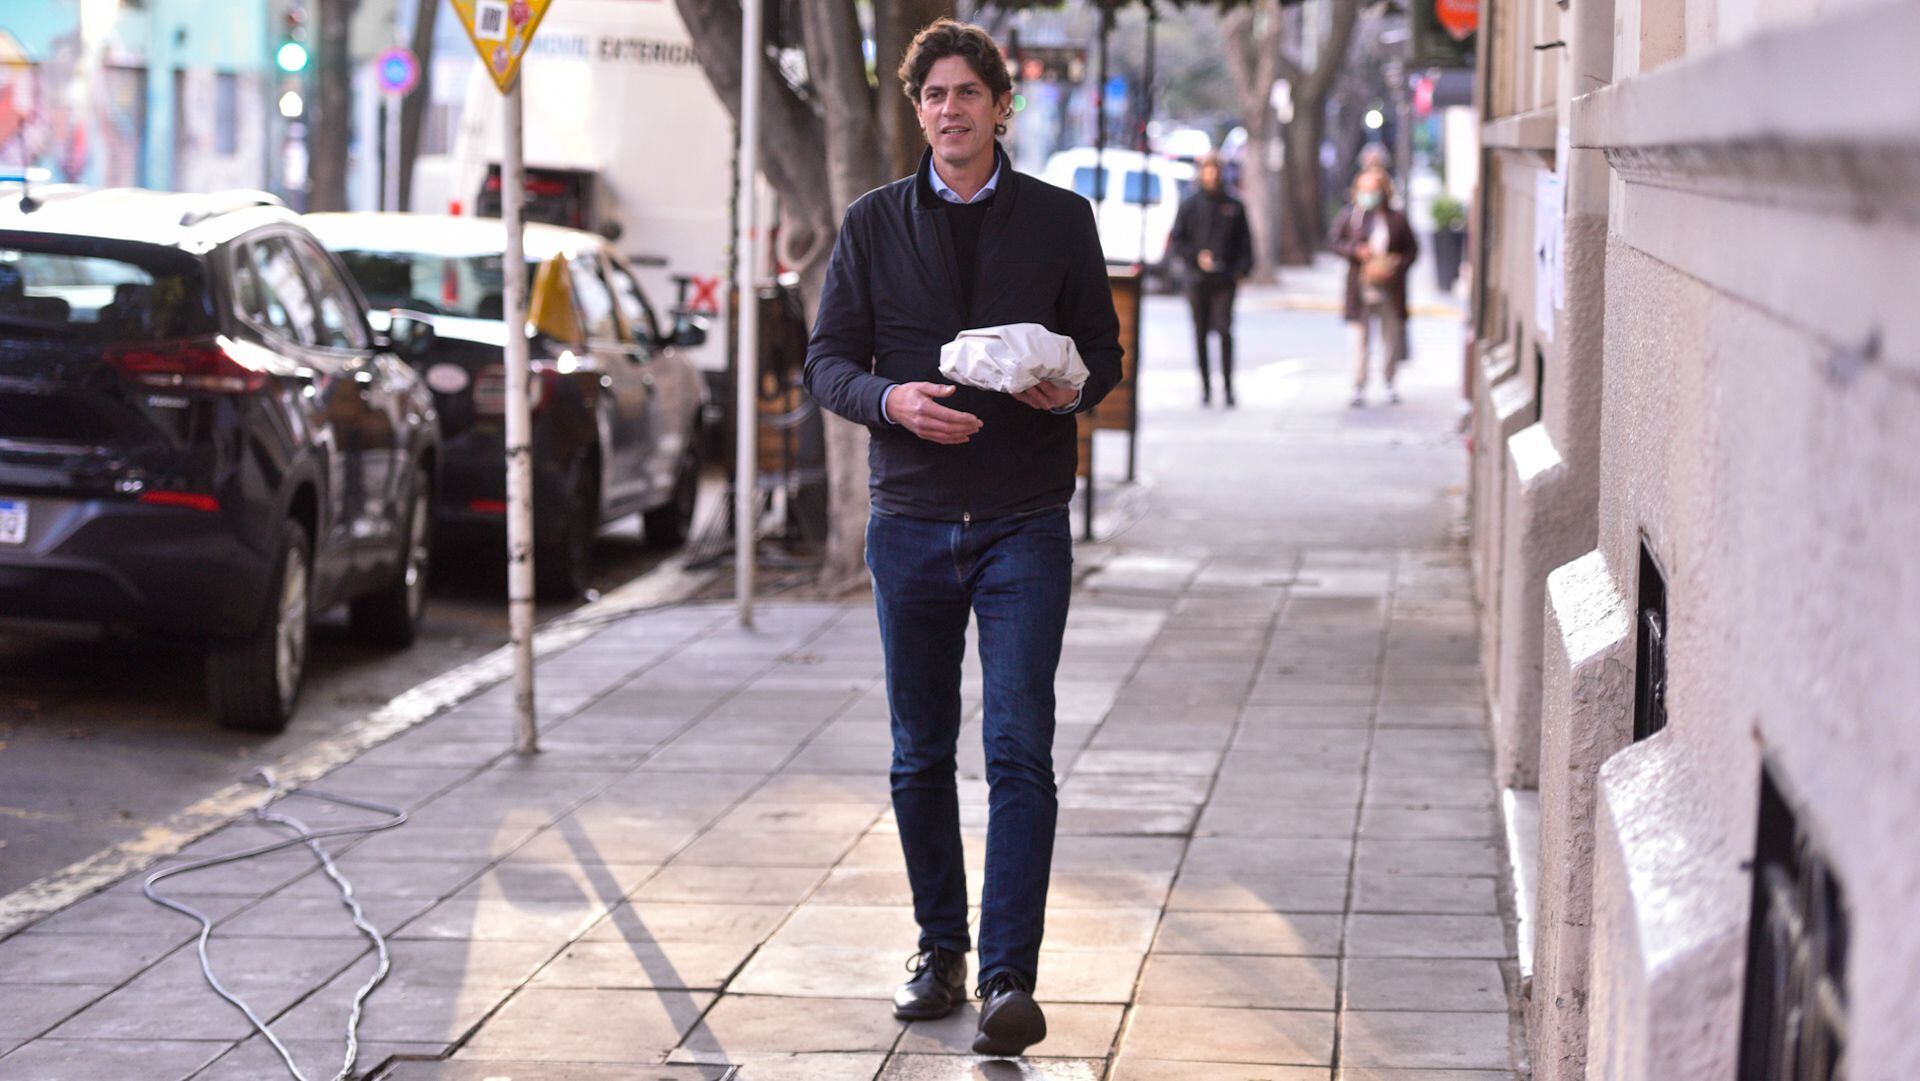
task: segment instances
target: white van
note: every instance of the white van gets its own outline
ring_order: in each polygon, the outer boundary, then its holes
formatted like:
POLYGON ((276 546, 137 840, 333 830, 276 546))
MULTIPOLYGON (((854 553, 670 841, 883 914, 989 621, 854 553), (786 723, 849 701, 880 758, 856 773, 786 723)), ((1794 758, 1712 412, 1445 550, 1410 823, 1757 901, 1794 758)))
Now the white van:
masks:
MULTIPOLYGON (((729 307, 734 138, 732 118, 711 88, 673 3, 624 0, 571 0, 551 7, 521 65, 529 219, 608 234, 636 269, 648 294, 676 311, 705 317, 707 343, 686 352, 712 385, 722 380, 731 349, 729 307)), ((502 98, 487 73, 474 65, 451 159, 450 201, 455 214, 499 216, 502 98)))
MULTIPOLYGON (((1107 180, 1103 198, 1095 207, 1101 241, 1107 262, 1118 264, 1144 263, 1157 278, 1167 278, 1166 253, 1169 236, 1180 201, 1195 188, 1197 171, 1192 164, 1126 149, 1107 148, 1101 157, 1107 180)), ((1096 190, 1096 156, 1094 147, 1076 147, 1051 154, 1040 178, 1093 200, 1096 190)))

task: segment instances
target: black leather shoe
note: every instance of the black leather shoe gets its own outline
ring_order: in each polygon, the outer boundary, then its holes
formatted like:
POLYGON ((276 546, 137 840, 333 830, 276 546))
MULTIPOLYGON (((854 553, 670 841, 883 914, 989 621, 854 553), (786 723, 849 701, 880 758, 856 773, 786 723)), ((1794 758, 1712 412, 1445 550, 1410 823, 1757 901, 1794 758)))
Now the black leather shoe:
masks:
POLYGON ((978 991, 982 1000, 978 1031, 972 1045, 974 1054, 996 1057, 1012 1057, 1020 1055, 1029 1047, 1046 1039, 1047 1029, 1044 1014, 1021 978, 1009 971, 991 976, 978 991))
POLYGON ((966 1000, 967 961, 964 954, 937 947, 916 954, 908 960, 906 968, 915 975, 894 994, 894 1017, 903 1020, 928 1020, 946 1017, 959 1008, 966 1000))

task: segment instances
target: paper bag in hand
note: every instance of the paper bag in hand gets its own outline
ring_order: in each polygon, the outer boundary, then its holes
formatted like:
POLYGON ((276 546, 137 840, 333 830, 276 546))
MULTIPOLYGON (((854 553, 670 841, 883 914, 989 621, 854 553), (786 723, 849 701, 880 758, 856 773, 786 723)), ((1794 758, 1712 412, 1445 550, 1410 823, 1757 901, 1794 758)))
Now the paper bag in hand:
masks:
POLYGON ((940 373, 957 384, 1016 395, 1045 381, 1079 390, 1088 379, 1088 371, 1072 338, 1051 332, 1036 322, 963 330, 956 339, 941 348, 940 373))

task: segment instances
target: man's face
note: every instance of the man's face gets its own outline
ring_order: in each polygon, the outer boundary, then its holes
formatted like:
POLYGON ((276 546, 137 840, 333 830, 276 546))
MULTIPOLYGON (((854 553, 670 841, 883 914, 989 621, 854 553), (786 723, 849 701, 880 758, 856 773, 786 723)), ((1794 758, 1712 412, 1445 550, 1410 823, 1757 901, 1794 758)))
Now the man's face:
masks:
POLYGON ((987 86, 965 58, 951 55, 935 62, 922 85, 919 108, 919 122, 934 154, 944 163, 963 167, 975 161, 981 153, 990 153, 995 136, 995 123, 1009 102, 1005 100, 996 101, 987 86))
POLYGON ((1207 192, 1219 192, 1223 185, 1223 177, 1221 167, 1217 161, 1207 160, 1202 163, 1199 169, 1199 182, 1207 192))

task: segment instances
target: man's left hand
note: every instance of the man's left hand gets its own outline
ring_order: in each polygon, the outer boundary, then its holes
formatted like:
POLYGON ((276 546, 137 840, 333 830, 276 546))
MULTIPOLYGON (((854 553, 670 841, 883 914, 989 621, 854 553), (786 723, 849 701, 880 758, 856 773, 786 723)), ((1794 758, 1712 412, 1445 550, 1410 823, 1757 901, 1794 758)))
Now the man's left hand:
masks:
POLYGON ((1014 395, 1016 399, 1036 409, 1050 411, 1073 404, 1080 392, 1069 386, 1062 386, 1050 382, 1044 381, 1026 390, 1014 395))

